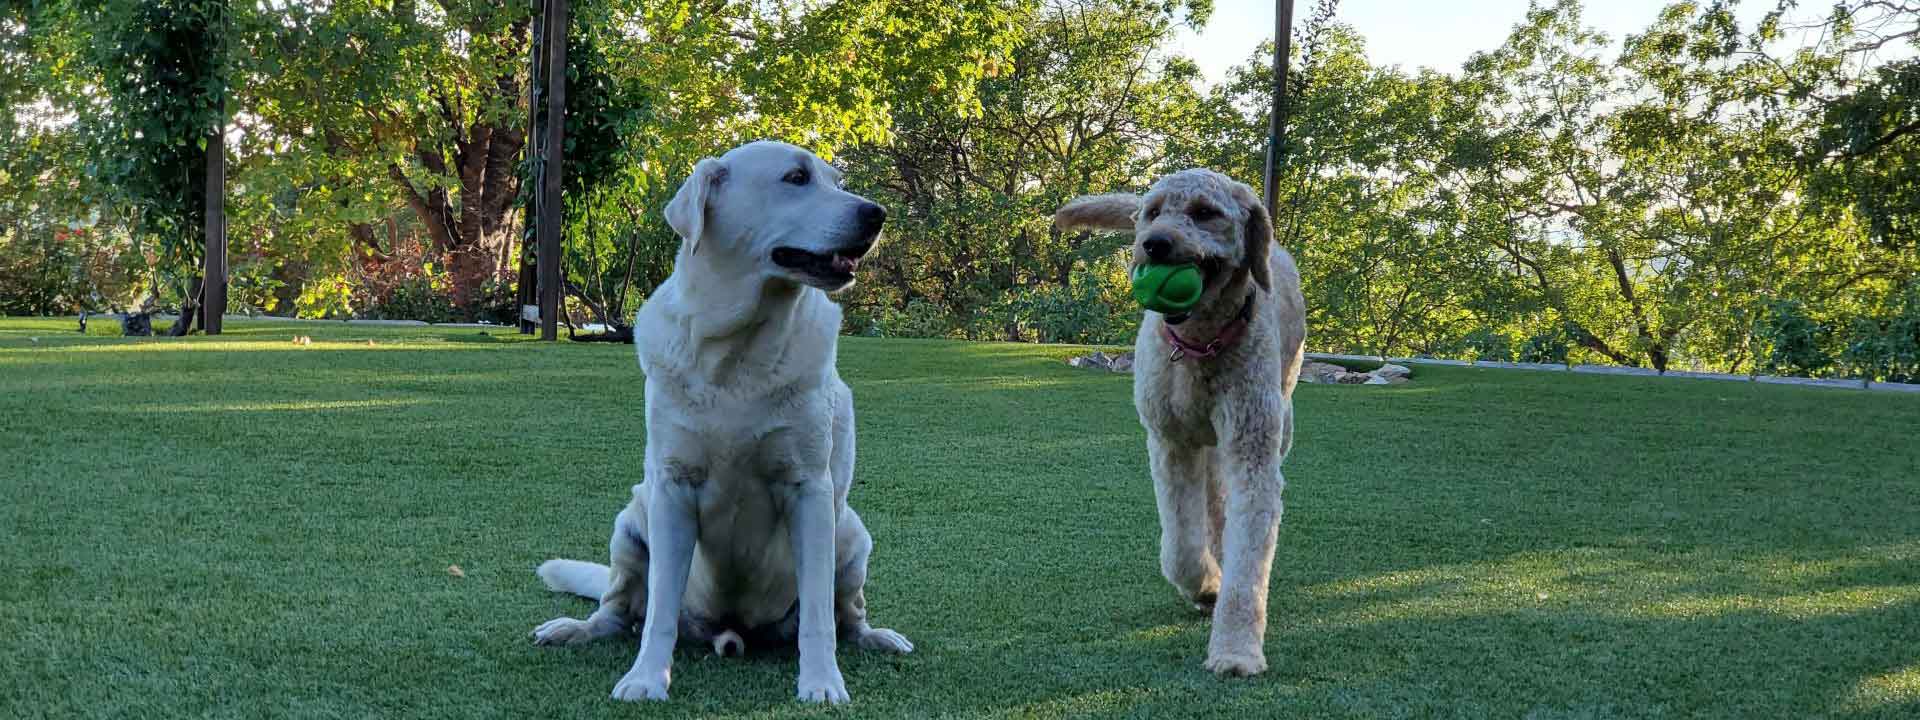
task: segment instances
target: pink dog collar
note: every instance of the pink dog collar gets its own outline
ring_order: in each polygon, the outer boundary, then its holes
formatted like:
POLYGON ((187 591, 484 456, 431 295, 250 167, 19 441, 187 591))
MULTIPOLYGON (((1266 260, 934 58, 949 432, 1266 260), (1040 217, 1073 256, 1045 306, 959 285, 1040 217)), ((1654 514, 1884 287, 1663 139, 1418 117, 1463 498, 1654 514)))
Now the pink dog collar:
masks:
POLYGON ((1226 326, 1211 340, 1203 344, 1191 343, 1179 337, 1168 323, 1162 322, 1162 336, 1174 349, 1168 360, 1178 362, 1188 357, 1203 359, 1211 358, 1231 347, 1243 336, 1249 323, 1254 296, 1250 294, 1233 321, 1226 326))

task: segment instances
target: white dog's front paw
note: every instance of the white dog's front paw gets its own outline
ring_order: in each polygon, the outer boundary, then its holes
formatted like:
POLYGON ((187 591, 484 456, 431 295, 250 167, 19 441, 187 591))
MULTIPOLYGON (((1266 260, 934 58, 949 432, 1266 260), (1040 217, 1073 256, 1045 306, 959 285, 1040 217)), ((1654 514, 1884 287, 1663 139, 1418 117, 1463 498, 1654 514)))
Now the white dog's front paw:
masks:
POLYGON ((1250 651, 1226 651, 1217 649, 1210 651, 1204 665, 1206 669, 1222 676, 1236 676, 1243 677, 1261 674, 1268 668, 1263 652, 1257 649, 1250 651))
POLYGON ((588 622, 568 617, 561 617, 547 621, 532 631, 531 636, 536 645, 546 646, 579 644, 592 639, 588 622))
POLYGON ((903 635, 891 629, 875 628, 863 632, 858 639, 858 644, 862 649, 888 652, 899 654, 907 654, 913 651, 914 647, 911 641, 903 635))
POLYGON ((643 700, 662 701, 667 700, 670 679, 668 671, 648 672, 634 667, 617 684, 611 695, 613 699, 630 702, 643 700))
POLYGON ((830 665, 826 670, 810 672, 804 669, 799 677, 797 698, 802 702, 815 703, 842 704, 849 701, 850 697, 845 687, 844 680, 838 667, 830 665))

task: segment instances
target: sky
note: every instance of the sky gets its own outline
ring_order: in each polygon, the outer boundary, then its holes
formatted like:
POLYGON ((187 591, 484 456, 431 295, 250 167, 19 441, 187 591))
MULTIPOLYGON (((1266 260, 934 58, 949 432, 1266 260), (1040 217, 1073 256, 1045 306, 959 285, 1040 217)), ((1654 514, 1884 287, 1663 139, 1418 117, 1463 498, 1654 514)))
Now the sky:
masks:
MULTIPOLYGON (((1341 0, 1336 13, 1337 20, 1354 26, 1365 39, 1369 57, 1375 64, 1398 64, 1409 70, 1424 66, 1455 73, 1471 53, 1497 47, 1523 18, 1528 6, 1528 0, 1341 0)), ((1183 30, 1172 49, 1195 60, 1209 81, 1220 81, 1229 67, 1243 63, 1260 43, 1273 35, 1275 0, 1215 0, 1212 18, 1201 34, 1183 30)), ((1616 47, 1626 34, 1643 31, 1672 0, 1591 0, 1584 4, 1583 21, 1606 34, 1616 47)), ((1744 27, 1750 27, 1775 4, 1765 0, 1748 0, 1737 11, 1744 27)), ((1314 0, 1295 0, 1294 23, 1303 24, 1314 0)))

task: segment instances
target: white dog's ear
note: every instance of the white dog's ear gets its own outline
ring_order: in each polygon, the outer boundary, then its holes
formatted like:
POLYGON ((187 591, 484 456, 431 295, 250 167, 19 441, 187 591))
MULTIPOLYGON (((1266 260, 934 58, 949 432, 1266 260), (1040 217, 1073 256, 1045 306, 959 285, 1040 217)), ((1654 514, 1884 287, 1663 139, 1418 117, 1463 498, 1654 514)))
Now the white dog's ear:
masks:
POLYGON ((710 157, 701 159, 695 166, 692 173, 683 183, 664 210, 665 217, 669 225, 686 243, 690 254, 696 252, 704 231, 709 193, 727 178, 727 168, 721 161, 710 157))
POLYGON ((1271 291, 1271 247, 1274 237, 1270 216, 1261 198, 1254 194, 1249 186, 1236 182, 1233 193, 1236 199, 1242 206, 1247 218, 1242 227, 1245 246, 1245 263, 1256 283, 1263 289, 1271 291))
POLYGON ((1140 199, 1137 195, 1125 193, 1083 196, 1075 199, 1058 209, 1054 215, 1055 225, 1064 230, 1082 229, 1129 230, 1134 227, 1140 199))

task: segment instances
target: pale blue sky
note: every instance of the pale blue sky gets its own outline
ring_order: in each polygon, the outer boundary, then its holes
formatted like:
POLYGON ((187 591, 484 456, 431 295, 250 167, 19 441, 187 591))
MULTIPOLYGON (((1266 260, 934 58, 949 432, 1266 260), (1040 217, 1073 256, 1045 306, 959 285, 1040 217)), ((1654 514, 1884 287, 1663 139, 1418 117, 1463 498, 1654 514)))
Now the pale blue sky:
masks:
MULTIPOLYGON (((1397 64, 1409 69, 1425 66, 1455 73, 1472 52, 1496 48, 1524 16, 1528 0, 1341 0, 1337 18, 1356 27, 1366 39, 1370 59, 1378 64, 1397 64)), ((1183 32, 1172 49, 1195 60, 1209 80, 1218 81, 1229 67, 1246 61, 1258 44, 1272 36, 1276 2, 1272 0, 1215 0, 1214 15, 1202 33, 1183 32)), ((1617 45, 1626 34, 1643 31, 1672 0, 1592 0, 1584 5, 1583 18, 1586 24, 1603 32, 1617 45)), ((1775 5, 1771 0, 1750 0, 1742 5, 1738 15, 1748 28, 1775 5)), ((1302 23, 1311 9, 1313 0, 1295 0, 1295 24, 1302 23)))

